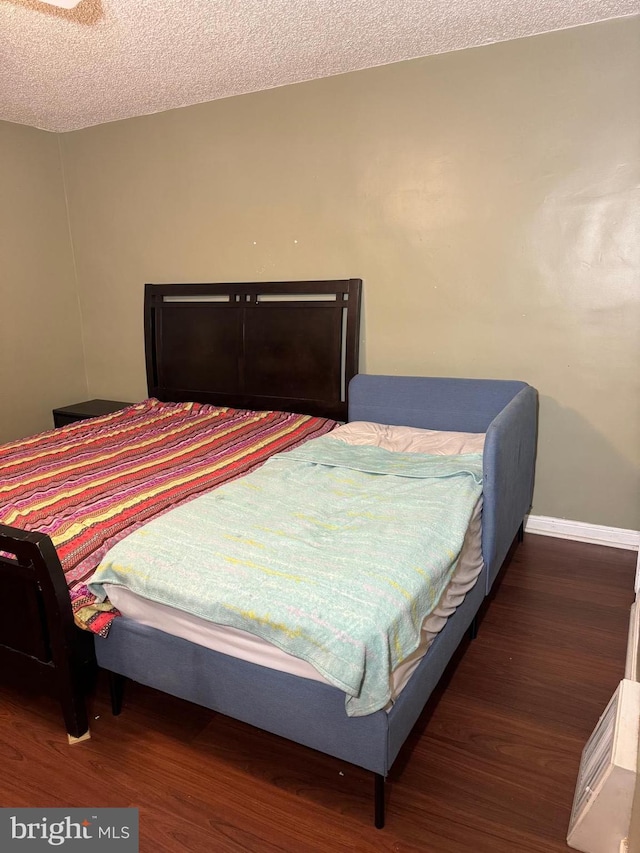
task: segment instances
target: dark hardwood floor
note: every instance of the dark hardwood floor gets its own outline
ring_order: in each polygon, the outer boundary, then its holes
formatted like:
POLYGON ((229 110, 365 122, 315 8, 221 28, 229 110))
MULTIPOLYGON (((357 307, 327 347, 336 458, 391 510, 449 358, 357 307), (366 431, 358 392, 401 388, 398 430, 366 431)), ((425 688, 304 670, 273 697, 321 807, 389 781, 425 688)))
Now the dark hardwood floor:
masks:
POLYGON ((0 806, 139 806, 142 853, 197 851, 388 851, 392 853, 551 853, 568 850, 565 839, 581 750, 623 673, 629 612, 632 599, 636 553, 528 535, 518 549, 482 621, 476 641, 466 643, 444 687, 427 707, 392 769, 387 790, 387 826, 380 832, 372 826, 373 783, 371 774, 208 711, 136 685, 129 685, 121 717, 111 717, 106 682, 100 679, 91 706, 92 740, 69 747, 55 702, 30 690, 0 687, 0 806))

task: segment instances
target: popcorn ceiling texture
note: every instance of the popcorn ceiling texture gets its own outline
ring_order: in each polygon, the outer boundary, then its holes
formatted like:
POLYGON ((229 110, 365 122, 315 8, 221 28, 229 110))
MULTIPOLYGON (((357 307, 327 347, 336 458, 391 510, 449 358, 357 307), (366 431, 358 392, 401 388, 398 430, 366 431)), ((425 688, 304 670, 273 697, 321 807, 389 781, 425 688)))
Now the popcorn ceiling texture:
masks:
POLYGON ((640 12, 640 0, 441 0, 179 0, 82 0, 73 11, 56 8, 34 0, 0 0, 0 119, 54 131, 68 131, 102 123, 418 57, 527 36, 640 12))

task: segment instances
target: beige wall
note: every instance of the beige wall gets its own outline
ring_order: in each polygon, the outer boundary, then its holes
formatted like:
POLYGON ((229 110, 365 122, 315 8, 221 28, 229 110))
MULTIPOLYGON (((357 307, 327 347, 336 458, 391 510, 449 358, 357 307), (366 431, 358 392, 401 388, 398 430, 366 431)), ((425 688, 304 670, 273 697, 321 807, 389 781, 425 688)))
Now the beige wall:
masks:
POLYGON ((536 385, 541 395, 539 458, 534 513, 635 529, 640 517, 640 313, 639 272, 640 18, 631 18, 403 63, 64 134, 62 140, 84 328, 90 394, 132 400, 145 395, 142 323, 143 282, 362 277, 365 283, 364 368, 367 372, 518 378, 536 385))
POLYGON ((52 408, 86 397, 87 387, 82 348, 79 308, 69 235, 58 137, 54 134, 0 121, 0 383, 2 402, 0 409, 0 442, 52 428, 52 408))

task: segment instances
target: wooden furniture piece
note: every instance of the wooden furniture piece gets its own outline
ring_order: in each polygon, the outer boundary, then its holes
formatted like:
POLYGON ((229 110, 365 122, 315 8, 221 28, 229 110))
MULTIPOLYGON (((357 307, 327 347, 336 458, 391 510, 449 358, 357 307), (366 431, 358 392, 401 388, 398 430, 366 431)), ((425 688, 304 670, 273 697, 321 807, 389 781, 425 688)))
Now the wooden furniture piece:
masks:
MULTIPOLYGON (((357 369, 358 355, 361 280, 352 279, 335 281, 281 282, 254 284, 145 285, 145 317, 147 368, 150 394, 168 402, 189 400, 241 407, 257 393, 258 407, 321 414, 327 417, 346 417, 346 388, 357 369)), ((0 524, 0 668, 6 679, 36 681, 59 696, 68 737, 73 740, 88 736, 88 721, 84 701, 86 686, 95 667, 93 636, 75 627, 63 570, 50 538, 41 533, 0 524)), ((90 401, 56 410, 59 425, 113 411, 128 404, 115 401, 90 401)))
POLYGON ((145 338, 148 393, 159 400, 178 402, 191 401, 238 408, 295 412, 342 420, 347 417, 347 385, 358 369, 361 279, 327 281, 206 285, 200 284, 168 285, 147 285, 145 291, 145 338))
POLYGON ((69 594, 58 556, 49 537, 41 533, 0 525, 0 669, 4 678, 15 680, 26 678, 37 682, 59 698, 70 743, 87 737, 89 728, 84 696, 95 675, 95 662, 93 636, 75 627, 69 594))
POLYGON ((119 401, 97 399, 94 399, 57 408, 53 410, 53 418, 55 428, 59 428, 75 422, 111 413, 130 405, 130 403, 119 401))

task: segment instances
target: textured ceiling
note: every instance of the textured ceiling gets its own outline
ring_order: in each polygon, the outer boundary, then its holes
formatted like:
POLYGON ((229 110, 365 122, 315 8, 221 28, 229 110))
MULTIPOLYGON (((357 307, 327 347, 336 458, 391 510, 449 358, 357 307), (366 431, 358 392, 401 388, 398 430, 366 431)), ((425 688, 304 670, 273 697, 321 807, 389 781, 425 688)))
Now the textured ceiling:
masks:
POLYGON ((57 131, 64 131, 402 60, 535 34, 640 12, 640 0, 363 0, 82 0, 73 11, 56 8, 35 0, 0 0, 0 119, 57 131))

